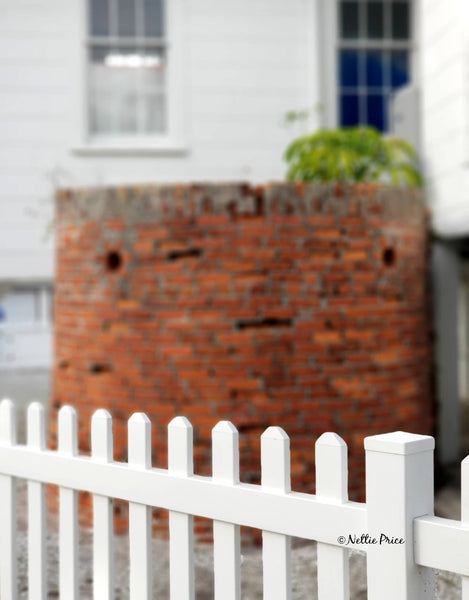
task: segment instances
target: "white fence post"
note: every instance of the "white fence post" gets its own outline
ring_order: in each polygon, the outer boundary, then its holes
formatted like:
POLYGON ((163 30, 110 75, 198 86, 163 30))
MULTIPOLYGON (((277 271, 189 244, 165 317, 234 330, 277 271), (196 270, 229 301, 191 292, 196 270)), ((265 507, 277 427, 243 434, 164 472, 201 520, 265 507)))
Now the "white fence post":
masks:
MULTIPOLYGON (((170 546, 170 600, 193 600, 194 596, 193 527, 193 516, 175 511, 170 511, 169 516, 170 546)), ((186 477, 193 475, 193 431, 190 422, 184 417, 175 417, 168 426, 168 469, 170 473, 186 477)))
POLYGON ((414 563, 414 551, 413 518, 433 513, 433 457, 434 441, 432 437, 399 432, 394 432, 365 438, 366 460, 366 491, 368 526, 368 532, 344 532, 344 536, 351 534, 368 534, 373 543, 367 542, 368 600, 419 600, 435 598, 434 572, 414 563))
MULTIPOLYGON (((16 478, 6 475, 0 475, 0 556, 1 560, 0 567, 0 599, 5 600, 13 600, 17 599, 16 580, 17 567, 16 546, 16 478)), ((0 404, 0 443, 6 445, 16 445, 16 429, 15 410, 12 401, 5 398, 0 404)))
MULTIPOLYGON (((130 502, 129 507, 129 546, 130 568, 129 586, 131 600, 150 600, 152 593, 151 548, 151 510, 149 506, 130 502)), ((137 468, 144 469, 151 469, 151 424, 147 416, 143 413, 134 413, 128 421, 128 463, 137 468)))
MULTIPOLYGON (((59 587, 60 597, 69 600, 78 600, 78 517, 77 492, 73 489, 59 487, 59 556, 59 587)), ((75 410, 70 406, 65 406, 60 409, 58 416, 58 449, 60 453, 70 456, 78 455, 77 434, 77 416, 75 410)))
MULTIPOLYGON (((347 502, 348 498, 347 475, 347 447, 343 439, 335 433, 328 432, 320 436, 315 445, 316 485, 316 496, 320 499, 340 503, 347 502)), ((349 600, 349 573, 348 550, 328 544, 317 543, 317 564, 318 598, 322 600, 349 600)))
MULTIPOLYGON (((93 596, 95 600, 111 600, 114 596, 113 542, 113 503, 110 497, 93 494, 93 596)), ((113 461, 112 420, 108 411, 101 409, 93 413, 91 428, 91 443, 92 457, 94 461, 108 463, 113 461)))
MULTIPOLYGON (((461 521, 468 526, 469 524, 469 455, 461 462, 461 521)), ((462 593, 461 600, 469 600, 469 577, 462 576, 462 593)))
MULTIPOLYGON (((214 591, 216 600, 241 600, 240 563, 240 528, 236 525, 215 520, 213 524, 214 548, 214 591)), ((236 485, 239 481, 239 438, 237 430, 230 422, 221 421, 212 429, 212 469, 214 481, 226 483, 226 485, 236 485)))
MULTIPOLYGON (((263 545, 262 549, 263 569, 263 600, 289 600, 291 596, 291 537, 268 531, 263 531, 263 545)), ((275 491, 281 494, 286 494, 291 491, 289 438, 281 427, 270 427, 261 435, 262 488, 271 491, 275 491)))
MULTIPOLYGON (((28 481, 28 584, 29 600, 43 600, 47 597, 46 586, 46 510, 45 485, 37 481, 28 481)), ((29 406, 27 414, 27 442, 28 446, 40 452, 45 450, 46 446, 45 439, 45 427, 44 408, 40 402, 34 402, 29 406)))

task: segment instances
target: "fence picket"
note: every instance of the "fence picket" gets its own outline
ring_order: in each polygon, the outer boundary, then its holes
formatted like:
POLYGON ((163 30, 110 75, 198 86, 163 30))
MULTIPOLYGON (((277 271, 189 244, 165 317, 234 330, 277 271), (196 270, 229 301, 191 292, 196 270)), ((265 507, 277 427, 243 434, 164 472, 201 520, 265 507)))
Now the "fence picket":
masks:
MULTIPOLYGON (((113 542, 113 503, 110 497, 93 494, 93 596, 95 600, 111 600, 114 596, 113 542)), ((92 457, 94 461, 108 463, 113 461, 112 421, 111 416, 106 410, 97 410, 92 417, 91 438, 92 457)))
MULTIPOLYGON (((0 475, 0 532, 0 550, 1 554, 0 573, 0 598, 7 600, 16 600, 17 596, 16 585, 16 575, 17 571, 16 558, 16 478, 6 475, 0 475)), ((0 444, 5 445, 16 445, 16 426, 15 409, 11 400, 5 398, 0 404, 0 444)))
MULTIPOLYGON (((28 578, 29 600, 43 600, 47 597, 46 578, 46 509, 45 486, 42 482, 28 481, 28 578)), ((40 452, 45 450, 46 446, 45 437, 45 421, 44 408, 40 402, 34 402, 29 406, 27 414, 27 442, 28 446, 40 452)))
MULTIPOLYGON (((461 522, 469 526, 469 455, 461 462, 461 522)), ((469 577, 463 575, 462 580, 462 591, 461 600, 469 600, 469 577)))
MULTIPOLYGON (((214 584, 215 600, 240 600, 241 596, 240 563, 240 530, 239 526, 215 520, 213 524, 214 546, 214 584)), ((214 480, 235 486, 239 481, 239 438, 237 430, 230 422, 221 421, 212 429, 212 472, 214 480)))
MULTIPOLYGON (((264 600, 289 600, 291 596, 291 537, 267 531, 263 531, 263 546, 262 550, 263 568, 263 579, 264 583, 263 594, 264 600)), ((286 433, 279 427, 270 427, 261 435, 261 452, 262 488, 272 491, 276 491, 280 494, 287 494, 291 491, 290 472, 290 460, 289 439, 286 433)))
MULTIPOLYGON (((316 481, 316 497, 342 503, 348 501, 347 476, 347 447, 344 441, 337 434, 328 432, 320 436, 316 442, 315 447, 316 481)), ((349 575, 348 550, 328 544, 317 543, 317 566, 318 600, 348 600, 350 595, 349 590, 349 575)))
MULTIPOLYGON (((77 493, 73 488, 59 487, 59 554, 60 558, 59 567, 59 584, 60 596, 69 600, 78 600, 78 522, 77 493)), ((78 455, 77 434, 77 416, 75 410, 70 406, 65 406, 60 409, 58 416, 58 449, 61 454, 73 456, 78 455)))
MULTIPOLYGON (((169 516, 170 546, 170 600, 194 600, 193 524, 193 516, 175 511, 170 511, 169 516)), ((185 417, 175 417, 168 426, 168 469, 171 473, 185 477, 193 476, 193 432, 191 424, 185 417)))
MULTIPOLYGON (((130 502, 129 507, 129 540, 130 574, 129 582, 130 592, 130 600, 150 600, 152 593, 151 548, 151 510, 149 506, 130 502)), ((151 424, 147 416, 143 413, 134 413, 128 422, 128 463, 140 469, 151 469, 151 424)))

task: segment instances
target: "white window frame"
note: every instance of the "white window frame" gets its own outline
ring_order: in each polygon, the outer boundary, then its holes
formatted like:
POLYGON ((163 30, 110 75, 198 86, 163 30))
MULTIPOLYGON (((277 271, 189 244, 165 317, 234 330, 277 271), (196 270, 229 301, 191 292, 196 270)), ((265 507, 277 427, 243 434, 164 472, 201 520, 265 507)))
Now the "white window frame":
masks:
MULTIPOLYGON (((338 97, 339 80, 338 63, 338 52, 341 46, 339 38, 339 0, 320 0, 320 7, 321 11, 318 26, 318 34, 323 52, 321 79, 322 97, 322 126, 328 128, 335 128, 340 126, 340 121, 338 97)), ((418 32, 417 21, 419 14, 420 0, 410 0, 410 22, 411 26, 409 47, 410 57, 410 80, 409 85, 415 84, 418 78, 418 32)), ((356 46, 366 48, 369 42, 359 39, 356 46)), ((373 41, 370 45, 377 45, 378 41, 373 41)))
POLYGON ((186 0, 165 0, 165 46, 168 64, 166 73, 167 123, 166 133, 142 135, 97 135, 91 133, 89 119, 89 49, 90 45, 88 0, 75 0, 80 2, 79 12, 81 24, 80 28, 80 54, 77 58, 80 85, 74 88, 79 96, 79 106, 77 106, 78 140, 73 149, 73 153, 81 155, 136 155, 143 154, 184 155, 188 152, 187 125, 188 78, 185 71, 187 46, 187 39, 184 16, 187 11, 186 0))

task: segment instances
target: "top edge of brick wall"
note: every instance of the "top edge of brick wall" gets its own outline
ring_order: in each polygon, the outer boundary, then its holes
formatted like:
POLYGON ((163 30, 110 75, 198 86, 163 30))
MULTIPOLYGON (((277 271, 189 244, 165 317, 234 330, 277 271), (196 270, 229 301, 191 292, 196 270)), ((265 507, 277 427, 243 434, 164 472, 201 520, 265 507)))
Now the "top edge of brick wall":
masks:
POLYGON ((240 216, 256 216, 287 215, 310 216, 321 214, 341 216, 373 213, 389 220, 427 221, 429 216, 422 190, 402 188, 387 185, 367 183, 357 184, 320 184, 316 183, 298 184, 280 182, 255 185, 244 183, 172 184, 156 185, 131 185, 59 190, 56 195, 57 220, 62 223, 74 223, 94 221, 102 221, 119 218, 130 224, 152 220, 162 221, 174 218, 189 218, 207 214, 227 215, 233 218, 240 216))

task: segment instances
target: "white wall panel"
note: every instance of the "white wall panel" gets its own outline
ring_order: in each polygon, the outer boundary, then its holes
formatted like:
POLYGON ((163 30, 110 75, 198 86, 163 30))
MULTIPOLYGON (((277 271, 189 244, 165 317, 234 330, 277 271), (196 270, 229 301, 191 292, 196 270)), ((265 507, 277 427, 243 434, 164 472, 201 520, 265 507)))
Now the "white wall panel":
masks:
POLYGON ((464 30, 464 8, 465 0, 421 0, 420 52, 421 72, 423 149, 428 200, 432 210, 434 228, 439 234, 452 236, 469 234, 469 189, 467 185, 467 163, 466 148, 468 144, 468 132, 465 127, 467 120, 466 114, 469 108, 466 90, 469 82, 465 76, 465 65, 467 53, 467 36, 464 30))

